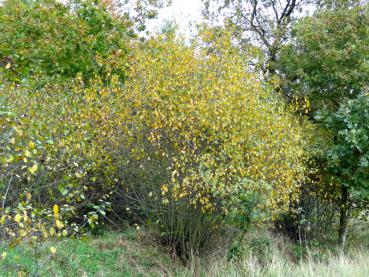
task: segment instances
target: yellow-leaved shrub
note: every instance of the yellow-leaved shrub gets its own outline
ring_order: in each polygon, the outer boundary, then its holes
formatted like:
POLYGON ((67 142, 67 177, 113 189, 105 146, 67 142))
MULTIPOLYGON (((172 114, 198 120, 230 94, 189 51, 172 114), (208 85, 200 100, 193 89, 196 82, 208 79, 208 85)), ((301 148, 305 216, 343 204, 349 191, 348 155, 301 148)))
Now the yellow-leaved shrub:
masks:
MULTIPOLYGON (((282 101, 275 96, 268 86, 260 81, 257 75, 248 72, 248 57, 241 56, 228 37, 223 37, 215 42, 216 50, 210 54, 205 47, 192 48, 175 41, 161 38, 151 40, 143 47, 136 47, 129 73, 130 77, 125 89, 126 97, 130 99, 134 114, 131 119, 131 124, 138 127, 136 147, 132 151, 138 152, 137 159, 168 159, 170 177, 161 188, 169 188, 174 199, 192 192, 196 192, 193 198, 193 204, 203 203, 204 210, 211 210, 216 207, 206 199, 214 193, 225 199, 231 192, 233 186, 238 186, 245 177, 254 181, 264 181, 270 185, 270 190, 262 192, 268 195, 268 204, 275 212, 286 207, 290 197, 296 190, 296 185, 303 175, 303 160, 306 141, 299 119, 292 115, 282 101), (145 151, 142 140, 151 145, 150 151, 145 151)), ((246 187, 245 189, 259 190, 259 187, 246 187)))
MULTIPOLYGON (((14 217, 20 208, 32 207, 33 219, 47 218, 55 230, 65 234, 70 222, 94 225, 112 208, 118 214, 154 227, 159 231, 164 242, 171 244, 182 257, 187 257, 192 250, 197 255, 205 255, 219 248, 227 225, 232 223, 241 229, 255 217, 260 218, 262 214, 275 215, 287 208, 289 201, 296 198, 299 184, 304 176, 304 150, 307 143, 301 122, 258 76, 249 70, 248 62, 252 54, 242 54, 232 44, 230 36, 226 33, 217 34, 210 30, 203 30, 198 44, 187 45, 181 40, 171 36, 159 36, 142 43, 132 43, 124 84, 117 76, 109 74, 109 60, 105 61, 109 79, 102 82, 98 76, 86 84, 79 78, 67 82, 47 78, 17 85, 5 84, 1 88, 1 94, 0 181, 3 204, 2 212, 14 217), (28 194, 32 195, 32 200, 18 201, 28 194), (55 204, 59 207, 55 217, 55 204)), ((39 229, 35 223, 33 233, 39 229)), ((113 62, 122 65, 122 60, 113 62)))
POLYGON ((67 232, 73 234, 78 230, 78 226, 88 224, 92 226, 106 214, 106 202, 114 182, 114 167, 105 144, 107 136, 114 141, 111 125, 119 120, 106 120, 114 111, 109 98, 102 98, 98 101, 93 101, 89 98, 93 91, 101 93, 102 82, 97 79, 87 87, 80 78, 68 81, 45 78, 37 78, 33 81, 15 85, 4 82, 4 86, 0 88, 1 112, 0 119, 1 125, 0 148, 0 194, 2 198, 1 214, 4 218, 0 223, 8 235, 16 237, 18 233, 18 227, 25 228, 26 224, 20 227, 11 223, 16 215, 18 219, 28 218, 27 232, 28 236, 43 233, 44 237, 53 235, 58 229, 64 236, 67 227, 67 232), (60 207, 57 220, 52 216, 54 204, 60 207), (62 222, 72 220, 67 224, 62 222), (44 229, 52 231, 45 233, 44 229))
POLYGON ((223 245, 218 243, 225 224, 231 222, 240 227, 249 223, 251 218, 265 213, 274 216, 288 208, 288 204, 298 196, 298 188, 304 174, 304 151, 307 141, 301 122, 291 111, 256 74, 249 72, 248 61, 252 57, 240 54, 237 48, 233 46, 229 35, 222 33, 217 36, 210 30, 203 30, 199 45, 190 46, 172 37, 160 37, 149 40, 144 46, 134 46, 124 93, 131 109, 128 129, 132 134, 133 144, 125 148, 131 154, 119 172, 123 185, 119 194, 128 203, 130 213, 137 212, 146 222, 155 226, 160 230, 162 237, 184 255, 194 249, 200 254, 209 253, 209 248, 223 245))

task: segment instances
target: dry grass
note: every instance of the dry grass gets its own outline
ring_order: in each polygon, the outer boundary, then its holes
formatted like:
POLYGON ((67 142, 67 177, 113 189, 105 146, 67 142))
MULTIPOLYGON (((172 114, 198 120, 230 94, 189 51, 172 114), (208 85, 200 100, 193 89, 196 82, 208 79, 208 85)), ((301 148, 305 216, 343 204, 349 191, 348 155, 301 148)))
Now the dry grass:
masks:
MULTIPOLYGON (((296 254, 295 246, 286 240, 269 236, 264 242, 269 242, 261 245, 252 247, 247 250, 236 259, 229 261, 225 258, 204 266, 202 276, 217 277, 236 277, 240 276, 261 277, 337 277, 365 277, 369 276, 369 251, 361 250, 352 250, 347 253, 332 251, 319 252, 322 250, 304 248, 304 253, 299 258, 296 254)), ((191 276, 191 274, 183 272, 183 276, 191 276)))

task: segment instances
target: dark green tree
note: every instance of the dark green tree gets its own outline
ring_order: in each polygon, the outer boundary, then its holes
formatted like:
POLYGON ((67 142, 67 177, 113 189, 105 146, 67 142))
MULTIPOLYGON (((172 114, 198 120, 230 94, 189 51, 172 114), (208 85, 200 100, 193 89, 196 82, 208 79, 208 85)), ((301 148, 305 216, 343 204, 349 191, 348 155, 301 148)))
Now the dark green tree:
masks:
POLYGON ((354 208, 362 210, 366 207, 369 199, 369 96, 366 94, 360 94, 357 98, 349 100, 345 103, 341 104, 337 111, 333 113, 326 112, 319 113, 315 118, 323 123, 325 127, 332 131, 334 139, 334 144, 326 151, 325 156, 327 160, 327 170, 332 176, 334 182, 338 183, 341 191, 340 200, 340 214, 339 241, 344 247, 347 235, 347 226, 351 213, 354 208))
POLYGON ((369 6, 357 6, 350 9, 327 10, 305 18, 301 20, 293 27, 292 40, 283 50, 279 62, 278 68, 285 80, 284 92, 290 97, 306 97, 311 101, 312 111, 324 108, 333 111, 337 109, 342 101, 356 97, 362 92, 364 87, 368 85, 369 75, 369 6))
POLYGON ((337 1, 332 4, 327 3, 324 10, 299 20, 293 27, 291 40, 289 44, 283 47, 278 62, 278 70, 284 81, 282 88, 288 99, 309 99, 311 109, 309 113, 312 120, 323 121, 326 129, 332 133, 332 143, 319 159, 323 173, 337 185, 338 191, 330 192, 340 208, 340 216, 339 239, 341 246, 345 244, 347 233, 347 224, 352 210, 365 203, 366 185, 365 181, 366 176, 365 161, 366 146, 365 138, 368 134, 366 125, 368 108, 367 96, 362 96, 367 89, 369 77, 369 6, 347 1, 337 1), (315 116, 318 110, 320 115, 315 116))

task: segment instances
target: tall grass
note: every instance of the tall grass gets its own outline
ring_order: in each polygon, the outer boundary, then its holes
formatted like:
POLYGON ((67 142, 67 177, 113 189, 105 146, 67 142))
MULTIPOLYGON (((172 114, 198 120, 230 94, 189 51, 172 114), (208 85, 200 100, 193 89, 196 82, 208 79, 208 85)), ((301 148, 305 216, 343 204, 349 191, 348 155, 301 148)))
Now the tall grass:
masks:
MULTIPOLYGON (((303 253, 297 251, 296 246, 289 242, 281 238, 274 238, 271 236, 266 240, 264 240, 264 245, 252 243, 246 247, 245 252, 236 258, 230 261, 225 258, 209 264, 205 266, 202 271, 202 276, 208 276, 221 277, 225 276, 230 277, 246 276, 255 277, 297 277, 295 276, 304 277, 364 277, 369 276, 369 257, 368 252, 361 249, 351 250, 347 253, 331 250, 323 251, 320 249, 315 249, 303 248, 303 253)), ((185 274, 182 276, 192 276, 185 274)))
POLYGON ((286 259, 279 253, 275 253, 267 264, 263 264, 254 256, 250 256, 244 257, 238 261, 228 262, 220 262, 212 266, 211 270, 204 274, 204 276, 225 276, 229 277, 244 276, 253 276, 294 277, 298 276, 301 277, 337 277, 341 276, 354 277, 364 277, 369 276, 369 258, 367 253, 361 252, 357 252, 352 256, 348 256, 343 254, 336 256, 331 256, 327 262, 315 261, 313 257, 311 257, 299 263, 294 263, 286 259))

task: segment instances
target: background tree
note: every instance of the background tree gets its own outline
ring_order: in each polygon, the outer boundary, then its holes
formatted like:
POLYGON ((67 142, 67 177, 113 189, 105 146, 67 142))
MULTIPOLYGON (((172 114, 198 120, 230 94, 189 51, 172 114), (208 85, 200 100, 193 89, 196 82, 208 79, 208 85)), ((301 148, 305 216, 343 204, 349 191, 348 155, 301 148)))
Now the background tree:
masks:
POLYGON ((114 7, 112 9, 121 14, 125 14, 126 16, 130 17, 135 26, 136 30, 141 31, 146 31, 146 24, 148 19, 152 19, 156 17, 160 9, 166 6, 171 5, 172 0, 105 0, 105 2, 108 2, 110 7, 114 7))
POLYGON ((334 138, 334 143, 325 153, 327 160, 327 170, 332 175, 333 181, 339 184, 340 192, 340 212, 339 241, 343 247, 345 244, 348 230, 347 225, 353 209, 366 210, 369 197, 369 102, 369 98, 367 94, 363 94, 345 103, 341 104, 337 111, 333 113, 320 113, 316 118, 324 124, 326 128, 332 131, 334 138))
POLYGON ((284 47, 282 53, 278 67, 286 81, 284 89, 286 94, 290 97, 308 98, 311 103, 312 111, 323 108, 335 111, 343 100, 354 98, 368 85, 369 73, 369 65, 368 61, 369 51, 369 5, 345 9, 327 10, 305 18, 301 20, 293 27, 291 43, 284 47))
MULTIPOLYGON (((309 116, 313 121, 322 118, 314 116, 318 110, 323 114, 326 122, 323 126, 332 136, 332 141, 325 146, 329 150, 323 150, 314 158, 320 169, 319 175, 326 175, 320 181, 321 194, 329 195, 329 201, 335 201, 339 207, 340 218, 339 235, 340 242, 343 246, 346 238, 349 213, 355 202, 353 186, 362 187, 366 186, 360 181, 353 181, 350 176, 357 178, 356 173, 362 172, 358 165, 362 154, 358 149, 364 146, 357 146, 357 138, 354 134, 364 123, 360 120, 365 120, 365 107, 359 104, 367 98, 356 98, 366 90, 369 77, 369 66, 368 62, 369 50, 369 12, 368 5, 358 5, 352 2, 342 1, 313 15, 301 19, 293 28, 291 41, 288 45, 284 46, 280 56, 278 67, 284 82, 283 91, 289 99, 307 99, 309 103, 309 116), (358 99, 353 102, 349 99, 358 99), (323 183, 328 182, 328 187, 323 183), (356 113, 352 117, 351 113, 356 113)), ((365 134, 364 127, 360 132, 365 134)))
POLYGON ((208 18, 216 18, 218 19, 225 18, 236 26, 239 39, 241 44, 246 44, 251 43, 261 47, 264 53, 264 60, 261 64, 263 73, 270 76, 276 73, 275 63, 282 44, 288 39, 291 24, 295 19, 300 9, 305 8, 308 1, 302 0, 285 0, 281 1, 269 0, 203 0, 204 4, 204 15, 208 18))
MULTIPOLYGON (((97 74, 103 74, 104 69, 101 61, 113 55, 117 61, 127 55, 127 42, 137 35, 139 30, 143 30, 147 19, 155 17, 157 9, 164 5, 164 1, 149 1, 143 0, 118 2, 120 1, 94 0, 70 0, 62 2, 55 0, 41 0, 13 1, 7 0, 0 4, 0 60, 5 75, 12 76, 13 80, 18 80, 35 73, 40 74, 44 73, 50 76, 61 75, 65 77, 75 77, 78 72, 86 79, 90 78, 97 74)), ((119 76, 123 79, 125 68, 124 63, 119 67, 115 65, 115 74, 119 71, 119 76)))

